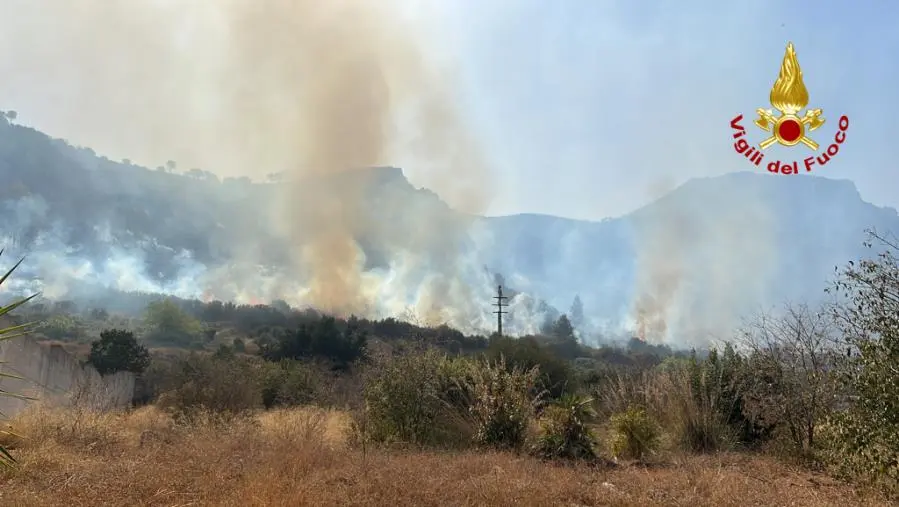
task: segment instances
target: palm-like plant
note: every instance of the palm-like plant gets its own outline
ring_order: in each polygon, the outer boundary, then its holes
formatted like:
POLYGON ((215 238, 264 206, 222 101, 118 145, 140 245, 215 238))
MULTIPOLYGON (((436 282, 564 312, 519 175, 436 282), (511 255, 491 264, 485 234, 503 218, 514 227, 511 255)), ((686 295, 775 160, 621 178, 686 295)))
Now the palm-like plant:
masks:
POLYGON ((581 459, 588 460, 596 457, 594 448, 596 444, 596 438, 589 424, 597 417, 593 405, 594 399, 584 398, 573 394, 567 393, 546 408, 539 421, 541 430, 535 449, 538 455, 548 459, 564 458, 569 459, 581 459))
MULTIPOLYGON (((0 328, 0 342, 18 337, 28 333, 35 323, 27 323, 25 324, 17 325, 4 328, 0 328)), ((24 298, 4 306, 0 304, 0 317, 8 314, 20 306, 37 296, 39 294, 37 294, 24 298)), ((0 444, 0 467, 8 467, 12 466, 16 463, 14 459, 4 447, 0 444)), ((25 258, 21 259, 0 278, 0 287, 6 281, 13 272, 16 270, 25 258)), ((0 397, 14 397, 22 399, 32 399, 22 395, 11 392, 0 387, 0 397)), ((0 382, 5 378, 10 379, 22 379, 22 377, 1 371, 4 361, 0 361, 0 382)), ((0 437, 9 436, 18 436, 7 430, 0 429, 0 437)), ((0 256, 4 250, 0 249, 0 256)), ((0 412, 0 419, 4 415, 0 412)))

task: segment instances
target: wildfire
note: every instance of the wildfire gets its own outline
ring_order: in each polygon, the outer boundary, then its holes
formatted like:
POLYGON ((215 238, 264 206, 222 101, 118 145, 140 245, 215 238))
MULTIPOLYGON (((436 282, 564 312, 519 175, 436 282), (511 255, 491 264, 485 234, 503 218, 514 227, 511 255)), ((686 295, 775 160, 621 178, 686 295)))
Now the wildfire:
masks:
POLYGON ((637 336, 636 338, 645 343, 646 341, 646 326, 645 321, 641 318, 638 323, 637 336))

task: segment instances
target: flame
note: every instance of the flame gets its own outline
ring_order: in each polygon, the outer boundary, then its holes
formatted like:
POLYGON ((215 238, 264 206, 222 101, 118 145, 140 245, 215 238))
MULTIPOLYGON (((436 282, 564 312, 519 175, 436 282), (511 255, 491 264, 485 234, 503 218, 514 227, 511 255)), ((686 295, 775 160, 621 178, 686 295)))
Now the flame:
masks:
POLYGON ((804 84, 801 71, 792 42, 787 45, 779 75, 770 93, 770 104, 784 114, 795 114, 807 105, 809 100, 808 91, 804 84))

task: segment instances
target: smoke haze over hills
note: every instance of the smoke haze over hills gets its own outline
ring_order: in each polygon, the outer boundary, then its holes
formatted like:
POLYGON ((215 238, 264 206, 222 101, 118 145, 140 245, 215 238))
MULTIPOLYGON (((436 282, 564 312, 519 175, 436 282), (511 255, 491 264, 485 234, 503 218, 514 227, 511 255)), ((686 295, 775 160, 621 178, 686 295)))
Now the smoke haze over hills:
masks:
POLYGON ((38 87, 59 110, 52 112, 89 139, 96 139, 139 163, 115 163, 17 125, 0 124, 0 172, 4 179, 2 228, 14 253, 29 253, 28 265, 48 296, 63 298, 101 287, 260 303, 278 299, 340 315, 403 316, 430 324, 447 322, 469 332, 492 329, 491 299, 498 273, 519 293, 512 299, 510 333, 532 333, 580 294, 587 312, 584 337, 635 332, 651 340, 700 342, 729 331, 746 311, 790 297, 817 298, 833 266, 858 255, 864 227, 898 228, 895 212, 865 204, 850 183, 812 178, 771 180, 763 175, 741 174, 691 181, 632 214, 598 223, 541 216, 483 217, 496 190, 490 155, 470 117, 461 114, 457 69, 435 57, 422 26, 408 22, 391 2, 239 0, 185 3, 168 0, 87 0, 82 2, 6 0, 18 20, 2 34, 7 43, 0 54, 1 91, 13 95, 38 87), (393 164, 414 167, 418 183, 441 194, 415 188, 393 164), (151 160, 163 165, 160 171, 143 169, 151 160))
POLYGON ((4 179, 2 227, 10 253, 29 255, 22 271, 40 280, 17 279, 20 290, 41 288, 48 297, 103 301, 103 290, 158 292, 187 298, 218 299, 255 304, 281 299, 293 305, 321 308, 310 294, 309 266, 297 265, 291 249, 302 242, 273 228, 270 203, 288 187, 296 198, 355 182, 359 186, 359 208, 369 210, 366 229, 355 231, 351 242, 358 251, 357 290, 368 303, 349 312, 372 317, 394 316, 433 324, 446 322, 468 332, 492 330, 491 299, 498 273, 514 292, 507 330, 512 333, 536 333, 547 319, 566 311, 576 294, 583 300, 586 316, 580 334, 588 341, 641 333, 649 340, 687 345, 725 336, 748 312, 777 305, 785 299, 818 300, 833 267, 862 254, 863 229, 898 230, 896 210, 866 204, 850 182, 813 177, 786 179, 747 173, 690 181, 630 215, 594 223, 533 214, 486 218, 456 212, 429 190, 412 187, 399 169, 390 167, 359 169, 312 177, 301 187, 228 178, 222 181, 210 173, 179 174, 118 163, 51 139, 33 129, 0 123, 0 174, 4 179))
MULTIPOLYGON (((110 137, 140 160, 169 159, 263 180, 268 173, 281 173, 284 184, 263 202, 268 232, 285 242, 285 267, 294 278, 303 278, 302 298, 323 310, 340 314, 361 313, 376 302, 382 283, 363 276, 361 266, 366 262, 353 238, 366 235, 397 250, 438 248, 446 252, 455 251, 464 224, 437 223, 398 235, 370 222, 362 193, 368 174, 342 175, 339 179, 319 178, 314 189, 306 188, 306 179, 384 163, 400 152, 413 154, 431 166, 426 174, 453 177, 439 186, 455 194, 445 196, 466 212, 482 211, 489 177, 478 145, 457 116, 451 91, 451 75, 423 58, 411 27, 404 26, 385 3, 343 2, 228 0, 214 3, 88 1, 83 3, 52 2, 55 17, 34 23, 53 24, 42 45, 5 54, 4 64, 17 74, 31 62, 40 61, 43 68, 67 74, 60 81, 83 88, 75 92, 89 113, 78 124, 89 136, 110 137), (172 38, 157 28, 174 28, 172 38), (127 128, 115 126, 127 117, 127 128)), ((459 265, 451 253, 430 268, 430 281, 420 290, 441 293, 464 290, 453 285, 459 265)), ((253 224, 244 239, 239 233, 227 246, 229 258, 242 263, 258 263, 260 254, 250 239, 258 224, 253 224)), ((438 310, 421 308, 427 315, 438 310)))

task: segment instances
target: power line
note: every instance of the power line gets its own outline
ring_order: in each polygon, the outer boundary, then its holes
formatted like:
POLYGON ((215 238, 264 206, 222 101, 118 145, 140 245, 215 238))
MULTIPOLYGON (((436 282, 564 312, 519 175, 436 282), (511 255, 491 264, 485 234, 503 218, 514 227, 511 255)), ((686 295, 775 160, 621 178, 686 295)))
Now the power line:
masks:
POLYGON ((502 285, 497 285, 497 295, 492 298, 497 301, 491 305, 498 309, 492 313, 497 314, 497 332, 499 336, 503 336, 502 315, 509 313, 503 310, 503 308, 507 308, 508 304, 506 301, 509 297, 503 296, 502 285))

